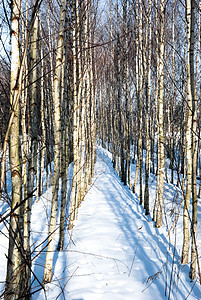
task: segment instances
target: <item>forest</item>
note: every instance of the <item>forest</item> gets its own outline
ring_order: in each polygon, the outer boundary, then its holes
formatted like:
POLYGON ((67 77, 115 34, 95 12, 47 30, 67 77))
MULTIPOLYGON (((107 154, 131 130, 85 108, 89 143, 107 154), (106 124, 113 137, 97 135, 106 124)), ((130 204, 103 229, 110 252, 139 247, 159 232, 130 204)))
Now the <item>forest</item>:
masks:
POLYGON ((2 259, 0 263, 0 299, 104 299, 201 299, 201 273, 200 260, 201 231, 199 222, 201 218, 201 131, 201 0, 2 0, 0 4, 0 251, 2 259), (116 245, 115 230, 122 237, 116 245), (88 276, 91 271, 93 279, 90 287, 88 276), (138 267, 143 270, 136 276, 138 267), (92 258, 95 269, 91 270, 92 258), (104 261, 102 267, 98 259, 104 261), (82 260, 89 256, 88 262, 82 260), (77 263, 73 270, 72 263, 77 263), (93 289, 94 284, 99 292, 93 289))

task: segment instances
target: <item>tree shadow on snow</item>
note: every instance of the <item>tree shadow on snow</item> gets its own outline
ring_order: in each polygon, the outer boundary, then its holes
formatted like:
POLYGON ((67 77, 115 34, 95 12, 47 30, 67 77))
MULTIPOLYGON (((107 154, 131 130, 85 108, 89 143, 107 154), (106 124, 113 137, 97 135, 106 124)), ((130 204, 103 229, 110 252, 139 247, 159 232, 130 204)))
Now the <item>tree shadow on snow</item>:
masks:
POLYGON ((199 300, 201 296, 201 290, 197 285, 190 281, 188 276, 189 270, 189 265, 184 266, 180 265, 180 256, 176 248, 171 244, 170 246, 167 236, 167 232, 165 228, 157 229, 152 221, 150 216, 145 216, 143 208, 139 205, 139 201, 137 194, 133 194, 129 189, 128 186, 124 186, 120 179, 114 170, 110 158, 104 152, 104 150, 98 150, 99 158, 105 162, 106 170, 111 178, 109 179, 113 189, 108 189, 106 183, 101 190, 101 191, 108 200, 108 203, 119 221, 118 224, 130 246, 132 250, 132 252, 128 254, 131 258, 129 262, 131 265, 129 269, 132 276, 137 269, 138 278, 144 279, 144 292, 150 287, 152 291, 151 285, 160 292, 161 299, 165 299, 169 294, 177 299, 184 299, 189 296, 199 300), (118 196, 114 193, 114 191, 118 190, 118 196), (140 269, 137 265, 142 266, 142 263, 144 267, 140 269), (144 274, 144 270, 146 270, 146 274, 144 274))

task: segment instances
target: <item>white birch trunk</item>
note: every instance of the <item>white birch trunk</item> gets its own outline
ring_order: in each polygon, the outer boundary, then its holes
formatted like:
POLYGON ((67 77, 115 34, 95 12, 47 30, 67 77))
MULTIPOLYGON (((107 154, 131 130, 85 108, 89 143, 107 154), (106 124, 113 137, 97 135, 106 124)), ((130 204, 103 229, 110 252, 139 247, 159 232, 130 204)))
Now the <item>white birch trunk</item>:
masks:
POLYGON ((57 44, 56 57, 56 64, 54 76, 54 88, 53 92, 54 114, 54 125, 55 139, 54 162, 54 173, 52 191, 51 215, 50 219, 49 230, 48 243, 46 259, 44 273, 43 282, 46 283, 50 282, 52 277, 52 268, 55 245, 54 239, 57 219, 58 201, 59 178, 60 176, 60 160, 61 126, 61 111, 60 94, 61 74, 63 57, 64 37, 64 30, 66 14, 66 0, 62 0, 60 8, 60 20, 58 40, 57 44))
MULTIPOLYGON (((42 135, 42 139, 41 148, 42 146, 41 153, 41 170, 40 177, 41 175, 40 182, 40 192, 42 195, 43 191, 43 174, 45 166, 45 155, 47 161, 46 148, 46 138, 45 119, 45 115, 44 90, 44 62, 42 44, 41 46, 41 119, 42 135)), ((48 177, 48 172, 47 174, 47 179, 48 177)), ((46 187, 47 189, 47 186, 46 187)))
MULTIPOLYGON (((194 1, 192 1, 191 14, 191 41, 192 45, 191 50, 191 55, 192 59, 191 64, 191 88, 193 97, 192 100, 192 114, 193 112, 192 119, 193 123, 192 124, 192 210, 191 233, 191 252, 190 277, 192 280, 196 279, 196 262, 198 263, 199 273, 200 277, 200 270, 198 252, 197 245, 196 240, 197 242, 197 209, 198 207, 196 178, 197 172, 197 160, 198 148, 197 125, 197 109, 198 103, 196 86, 197 82, 197 71, 198 69, 199 57, 197 53, 196 65, 196 73, 194 77, 194 22, 195 24, 194 18, 194 14, 195 6, 194 1)), ((199 13, 199 30, 198 47, 197 52, 199 54, 200 44, 200 10, 199 13)), ((201 1, 199 4, 199 8, 201 8, 201 1)))
POLYGON ((61 105, 62 109, 61 116, 61 144, 62 142, 61 149, 61 178, 62 182, 61 191, 61 199, 60 220, 59 237, 59 241, 57 249, 60 250, 58 251, 63 250, 64 242, 64 227, 65 219, 66 199, 67 185, 68 163, 68 148, 67 150, 68 144, 68 133, 67 118, 66 114, 67 110, 67 103, 68 99, 67 90, 68 86, 67 85, 67 73, 66 52, 66 33, 65 31, 64 40, 64 49, 62 65, 61 87, 61 105))
POLYGON ((164 174, 164 142, 163 121, 163 105, 164 89, 163 85, 164 81, 164 40, 165 12, 165 1, 163 0, 161 2, 161 25, 160 34, 161 42, 160 40, 159 71, 159 86, 158 107, 158 129, 159 133, 158 140, 158 170, 157 177, 159 178, 157 182, 157 191, 158 197, 157 195, 158 202, 156 220, 156 227, 161 227, 162 225, 162 220, 163 200, 163 196, 164 174))
MULTIPOLYGON (((7 266, 7 270, 5 290, 5 294, 4 299, 15 300, 17 295, 18 298, 24 293, 21 289, 21 267, 22 259, 20 250, 23 246, 23 242, 22 238, 23 234, 22 229, 22 221, 21 217, 22 215, 21 211, 22 207, 19 206, 10 217, 9 232, 9 242, 7 266)), ((21 171, 19 151, 19 102, 14 108, 14 117, 11 125, 10 134, 10 161, 12 184, 12 197, 11 210, 21 203, 21 171)), ((12 2, 11 23, 11 67, 10 100, 11 108, 14 105, 15 95, 18 91, 18 78, 20 67, 20 55, 19 46, 20 42, 19 37, 19 30, 20 8, 20 0, 16 0, 12 2)))
POLYGON ((186 0, 187 26, 187 103, 188 103, 187 107, 186 142, 186 152, 187 170, 186 177, 187 175, 186 192, 184 204, 183 219, 183 242, 182 255, 181 262, 184 264, 188 263, 189 257, 189 239, 190 241, 189 232, 189 209, 192 187, 192 135, 191 131, 192 127, 192 102, 193 98, 191 82, 191 72, 193 71, 192 66, 193 52, 192 37, 191 33, 192 27, 191 29, 192 20, 191 18, 192 0, 186 0))
POLYGON ((31 250, 30 246, 31 216, 31 212, 33 200, 34 184, 35 175, 37 174, 37 158, 38 136, 38 126, 37 113, 38 115, 37 106, 36 88, 37 70, 36 66, 37 62, 37 50, 38 28, 38 17, 36 16, 33 26, 31 34, 31 40, 30 61, 31 59, 30 68, 31 68, 30 73, 30 93, 31 97, 30 104, 30 122, 31 134, 30 138, 31 140, 30 144, 30 148, 28 160, 28 171, 27 194, 28 198, 26 201, 24 207, 24 248, 29 265, 26 266, 24 277, 25 285, 28 291, 30 289, 31 283, 31 272, 30 268, 31 264, 31 250))
POLYGON ((73 178, 71 194, 71 205, 70 210, 69 223, 68 228, 69 230, 73 228, 73 222, 75 218, 76 214, 77 206, 76 208, 77 202, 76 204, 77 190, 77 184, 78 162, 78 139, 79 109, 78 97, 77 78, 78 80, 77 71, 77 51, 76 42, 78 37, 77 30, 77 18, 76 14, 78 10, 78 1, 76 0, 74 4, 72 9, 73 11, 73 47, 72 51, 73 53, 73 164, 74 162, 73 169, 73 178))

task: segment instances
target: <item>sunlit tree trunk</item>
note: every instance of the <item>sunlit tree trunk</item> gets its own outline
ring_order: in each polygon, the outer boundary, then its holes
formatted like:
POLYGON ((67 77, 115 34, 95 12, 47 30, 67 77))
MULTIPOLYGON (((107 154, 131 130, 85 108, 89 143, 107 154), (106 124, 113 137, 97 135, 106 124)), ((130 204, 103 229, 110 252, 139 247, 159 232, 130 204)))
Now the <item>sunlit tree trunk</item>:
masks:
POLYGON ((37 77, 37 50, 38 28, 38 16, 36 16, 32 30, 31 35, 30 63, 30 124, 30 139, 29 143, 30 147, 28 157, 28 175, 27 192, 28 198, 25 203, 24 222, 24 248, 28 262, 30 262, 26 266, 24 279, 26 283, 27 289, 29 290, 31 283, 31 269, 30 271, 31 261, 30 235, 31 227, 31 212, 34 196, 33 198, 34 186, 34 180, 37 173, 37 163, 38 131, 38 120, 37 97, 37 85, 36 81, 37 77))
POLYGON ((50 187, 52 183, 53 179, 52 163, 53 155, 53 125, 53 113, 52 115, 53 107, 52 101, 54 90, 54 74, 53 70, 54 68, 53 63, 54 59, 53 50, 54 49, 52 36, 53 38, 53 35, 55 40, 57 36, 53 34, 52 30, 51 13, 51 8, 49 0, 48 3, 48 12, 47 16, 48 36, 49 55, 50 67, 49 73, 50 83, 51 83, 49 87, 50 89, 48 103, 47 108, 49 123, 49 129, 47 132, 47 140, 48 142, 47 147, 48 153, 47 151, 49 167, 48 180, 48 186, 50 187))
MULTIPOLYGON (((157 127, 157 139, 159 135, 158 118, 158 103, 159 75, 159 26, 158 7, 158 2, 159 1, 155 0, 155 23, 156 28, 155 32, 156 36, 156 66, 157 70, 156 70, 155 89, 156 89, 155 94, 155 119, 157 127)), ((159 177, 157 176, 157 181, 156 194, 153 212, 153 220, 156 221, 157 210, 158 204, 158 189, 159 185, 158 180, 159 182, 159 177)), ((153 159, 152 158, 153 165, 153 173, 154 171, 154 162, 155 142, 155 130, 153 127, 153 135, 152 133, 153 141, 152 147, 153 159)), ((157 165, 159 161, 159 157, 158 146, 157 148, 157 165)), ((157 168, 156 175, 159 175, 158 174, 158 165, 157 168)))
POLYGON ((61 110, 60 89, 62 78, 61 80, 62 70, 63 55, 64 43, 64 35, 66 12, 66 0, 62 0, 60 8, 60 21, 58 38, 56 54, 56 63, 54 77, 53 104, 54 102, 54 125, 55 139, 54 162, 54 173, 52 191, 51 215, 50 218, 49 231, 47 252, 45 266, 43 281, 45 283, 50 282, 52 277, 52 268, 55 245, 54 240, 56 224, 57 220, 58 200, 59 179, 60 175, 60 165, 61 127, 61 110))
POLYGON ((19 111, 19 103, 14 107, 14 103, 15 95, 18 91, 18 78, 20 66, 20 52, 19 47, 20 43, 19 36, 20 4, 20 0, 12 1, 11 12, 11 61, 10 94, 10 100, 11 108, 15 110, 15 114, 11 125, 10 134, 10 163, 12 183, 12 198, 11 209, 15 209, 10 218, 9 233, 9 243, 7 265, 7 270, 5 290, 5 299, 13 300, 20 297, 25 292, 21 289, 22 283, 21 271, 23 244, 22 207, 20 206, 21 200, 21 169, 19 149, 19 120, 20 116, 19 111))
POLYGON ((158 168, 157 177, 159 178, 157 182, 157 196, 158 202, 156 220, 156 227, 161 227, 162 225, 162 218, 163 200, 163 196, 164 174, 164 142, 163 121, 163 105, 164 89, 163 85, 164 81, 164 37, 165 15, 165 1, 163 0, 161 2, 161 17, 160 40, 159 65, 159 86, 158 107, 158 132, 159 136, 158 137, 158 168))
POLYGON ((175 155, 174 146, 175 148, 174 141, 174 136, 175 132, 174 127, 174 118, 173 120, 174 114, 174 109, 176 97, 176 93, 175 72, 175 16, 176 4, 176 0, 174 1, 173 10, 172 31, 173 44, 172 55, 172 60, 173 70, 172 77, 173 85, 172 90, 173 88, 172 95, 173 99, 172 103, 170 107, 171 126, 170 139, 170 159, 171 177, 171 182, 173 185, 174 181, 174 153, 175 155))
POLYGON ((88 17, 88 8, 84 0, 81 5, 81 14, 77 18, 78 24, 80 19, 84 20, 83 21, 83 32, 79 31, 78 45, 78 50, 81 54, 82 57, 78 56, 79 66, 78 65, 79 71, 79 91, 78 95, 79 99, 78 100, 80 104, 79 117, 79 146, 78 144, 79 150, 79 159, 78 157, 79 165, 79 171, 77 175, 77 195, 78 193, 77 206, 79 207, 84 199, 85 191, 85 180, 86 160, 85 162, 86 156, 85 146, 86 136, 86 103, 89 96, 89 87, 88 85, 89 83, 87 79, 88 75, 88 35, 87 37, 88 31, 87 23, 88 17))
MULTIPOLYGON (((27 160, 28 152, 27 127, 26 120, 27 100, 27 91, 28 79, 27 81, 28 73, 28 66, 27 57, 26 55, 25 64, 25 65, 23 77, 23 83, 24 89, 22 93, 21 100, 21 114, 22 134, 22 171, 23 191, 23 199, 27 198, 27 160)), ((28 13, 28 9, 27 0, 25 6, 26 12, 26 16, 24 22, 22 23, 23 27, 22 26, 23 33, 22 38, 23 36, 23 47, 24 49, 26 45, 27 33, 28 13)))
POLYGON ((68 103, 67 84, 67 69, 66 44, 67 42, 66 33, 65 31, 64 38, 64 49, 62 65, 61 86, 61 167, 61 178, 62 182, 61 187, 61 201, 60 218, 59 241, 57 250, 63 250, 64 242, 64 225, 65 221, 66 203, 67 184, 68 164, 69 160, 68 155, 68 133, 67 118, 68 116, 66 115, 68 110, 67 107, 68 103))
POLYGON ((79 112, 78 93, 78 89, 77 85, 79 81, 78 82, 77 67, 77 44, 78 34, 77 17, 76 15, 79 8, 78 1, 76 0, 73 5, 72 12, 73 18, 73 30, 72 36, 73 42, 73 74, 73 165, 73 177, 71 195, 71 205, 70 210, 69 223, 68 228, 69 230, 73 228, 73 222, 75 218, 76 212, 76 204, 77 184, 78 161, 78 131, 79 125, 78 127, 79 117, 79 112))
MULTIPOLYGON (((40 182, 40 192, 42 195, 43 191, 43 176, 45 165, 45 158, 47 164, 47 157, 46 152, 47 154, 46 145, 46 138, 45 119, 45 108, 44 89, 44 58, 42 44, 41 47, 41 56, 40 54, 41 60, 41 124, 42 130, 41 153, 41 168, 40 177, 41 175, 40 182)), ((48 178, 48 173, 46 175, 48 178)), ((47 188, 47 185, 46 186, 47 188)))
POLYGON ((186 136, 186 154, 187 170, 186 177, 187 175, 186 192, 184 204, 183 219, 183 242, 182 255, 181 262, 184 264, 188 263, 189 255, 189 209, 192 187, 192 136, 191 138, 192 132, 192 103, 194 95, 193 85, 194 81, 194 74, 193 59, 194 51, 193 40, 193 36, 194 32, 193 31, 192 4, 193 0, 187 0, 186 3, 187 28, 187 41, 188 45, 187 52, 187 107, 187 113, 186 136))
MULTIPOLYGON (((196 179, 197 171, 197 160, 198 148, 197 125, 197 94, 196 85, 197 81, 199 57, 200 41, 200 10, 199 12, 199 33, 197 55, 195 77, 194 74, 194 69, 193 71, 194 63, 194 48, 192 48, 190 55, 192 56, 191 69, 191 89, 193 97, 192 108, 192 146, 192 210, 191 233, 191 254, 190 277, 192 280, 196 279, 196 263, 199 259, 197 253, 197 243, 196 245, 197 237, 197 207, 198 207, 196 179)), ((192 0, 191 15, 191 21, 192 47, 194 46, 194 22, 195 24, 194 18, 195 4, 192 0)), ((201 1, 199 4, 199 10, 201 7, 201 1)), ((199 261, 198 264, 199 267, 199 261)))

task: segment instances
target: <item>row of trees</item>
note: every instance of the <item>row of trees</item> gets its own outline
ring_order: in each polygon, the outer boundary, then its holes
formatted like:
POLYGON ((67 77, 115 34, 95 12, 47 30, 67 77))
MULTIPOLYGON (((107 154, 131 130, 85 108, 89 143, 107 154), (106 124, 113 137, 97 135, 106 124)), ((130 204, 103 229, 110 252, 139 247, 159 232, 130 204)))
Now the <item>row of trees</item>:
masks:
MULTIPOLYGON (((2 26, 11 32, 11 56, 7 50, 3 32, 0 39, 6 54, 1 59, 2 73, 0 77, 0 89, 2 105, 0 116, 4 121, 0 130, 2 147, 0 193, 2 198, 9 202, 12 210, 2 220, 9 218, 9 243, 5 299, 30 298, 32 291, 31 275, 38 281, 41 289, 51 280, 53 257, 55 248, 54 237, 57 226, 57 216, 60 185, 61 195, 58 250, 63 250, 65 226, 72 229, 78 210, 91 182, 94 172, 96 137, 112 154, 113 166, 124 183, 135 193, 138 177, 140 182, 139 203, 144 206, 146 215, 151 214, 157 227, 162 226, 163 199, 163 189, 164 179, 169 180, 166 169, 171 168, 170 182, 181 187, 184 204, 184 213, 182 263, 188 263, 190 244, 190 227, 191 231, 191 265, 190 278, 196 279, 196 264, 199 264, 196 241, 197 229, 197 201, 196 178, 198 170, 199 147, 200 93, 200 1, 187 0, 185 5, 176 0, 138 0, 106 1, 107 10, 102 15, 102 23, 98 17, 103 5, 91 0, 62 0, 58 3, 46 0, 12 0, 10 12, 7 3, 3 0, 1 7, 2 26), (40 196, 51 184, 52 188, 52 203, 47 242, 44 248, 47 252, 44 273, 43 284, 35 275, 31 267, 32 251, 30 243, 31 227, 31 213, 33 201, 38 201, 40 196), (150 171, 158 177, 154 210, 150 212, 149 195, 149 183, 150 171), (73 161, 73 173, 70 202, 67 195, 68 166, 73 161), (12 190, 11 201, 6 193, 7 169, 11 170, 12 190), (131 165, 136 160, 136 171, 134 182, 131 181, 131 165), (9 147, 9 168, 6 164, 6 152, 9 147), (45 173, 48 179, 45 187, 42 181, 45 173), (192 196, 192 216, 188 213, 192 196), (10 105, 6 102, 10 89, 10 105), (8 78, 10 64, 10 88, 8 78)), ((180 212, 182 201, 178 208, 174 226, 180 212)))
POLYGON ((113 155, 113 165, 123 182, 136 192, 136 186, 139 176, 139 203, 144 206, 145 214, 151 214, 157 228, 162 226, 164 178, 172 183, 176 183, 182 190, 182 200, 178 209, 174 227, 181 209, 182 202, 184 199, 183 224, 183 245, 181 261, 184 265, 189 262, 190 241, 191 239, 191 262, 190 275, 191 279, 196 279, 196 263, 199 269, 198 253, 196 244, 197 226, 197 195, 196 178, 199 168, 197 158, 200 154, 198 141, 200 116, 199 111, 200 103, 199 99, 200 95, 200 1, 186 1, 185 6, 175 0, 169 1, 163 0, 159 1, 122 1, 110 2, 110 11, 108 11, 104 39, 111 42, 103 51, 104 67, 101 71, 98 88, 98 137, 113 155), (153 212, 150 212, 149 195, 149 181, 150 171, 157 176, 157 185, 155 202, 153 212), (131 182, 131 161, 136 157, 136 171, 134 182, 131 182), (192 215, 190 215, 190 200, 192 196, 192 215), (168 179, 167 168, 171 168, 171 175, 168 179), (142 163, 145 155, 145 164, 142 163))
MULTIPOLYGON (((94 22, 95 8, 90 1, 70 1, 62 0, 60 4, 43 1, 29 1, 13 0, 11 7, 11 21, 6 25, 11 27, 10 84, 10 117, 6 130, 1 129, 4 140, 2 147, 1 172, 1 196, 6 197, 5 191, 6 173, 6 152, 9 141, 9 158, 12 183, 11 211, 6 217, 10 217, 9 228, 9 242, 7 272, 4 299, 10 299, 23 298, 30 299, 32 291, 31 275, 38 281, 40 288, 44 288, 43 284, 50 282, 52 277, 52 268, 55 245, 54 240, 55 232, 58 226, 57 218, 59 195, 59 184, 61 177, 61 194, 58 250, 63 250, 65 223, 70 230, 77 215, 77 210, 84 198, 94 172, 95 154, 95 108, 94 85, 94 56, 92 47, 94 36, 94 22), (43 186, 44 173, 50 179, 52 190, 51 214, 49 224, 49 232, 45 248, 47 252, 44 272, 43 283, 35 276, 31 267, 32 255, 32 250, 30 242, 31 230, 31 213, 33 201, 38 201, 39 197, 49 185, 43 186), (71 204, 67 198, 67 184, 68 166, 73 160, 73 175, 71 191, 71 204), (66 213, 70 204, 70 214, 66 213)), ((8 5, 3 2, 4 10, 8 5)))

